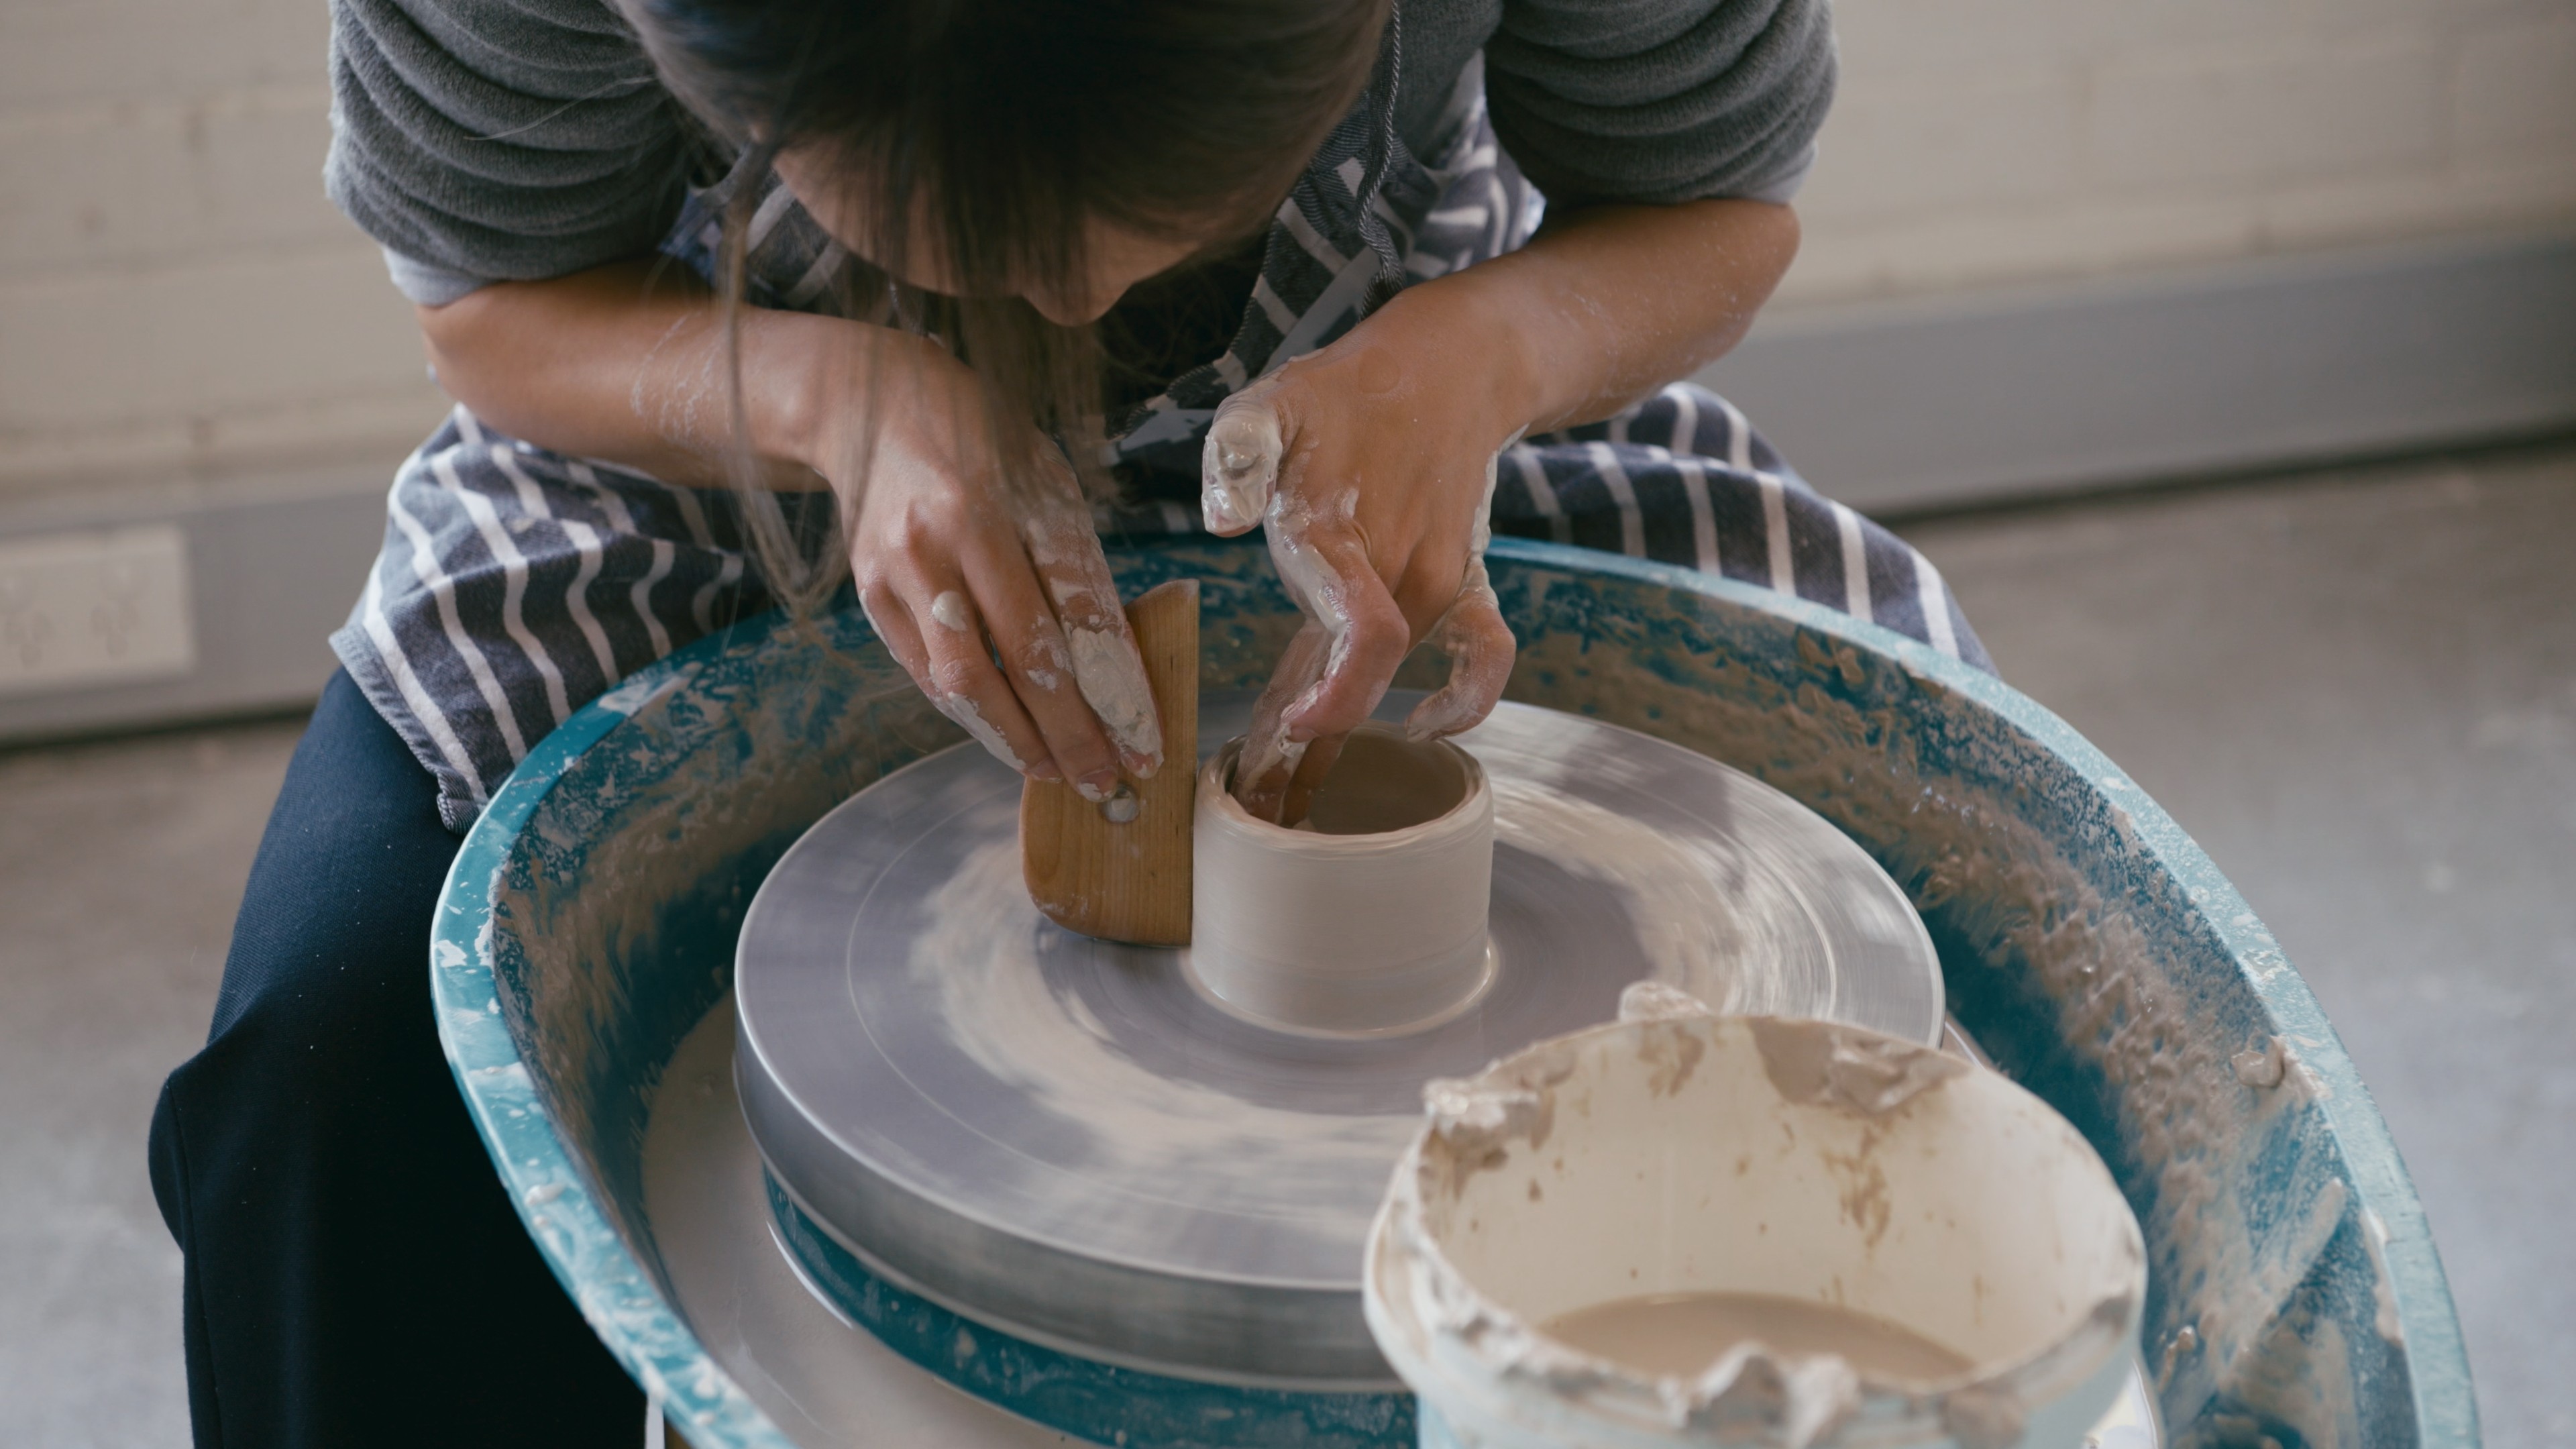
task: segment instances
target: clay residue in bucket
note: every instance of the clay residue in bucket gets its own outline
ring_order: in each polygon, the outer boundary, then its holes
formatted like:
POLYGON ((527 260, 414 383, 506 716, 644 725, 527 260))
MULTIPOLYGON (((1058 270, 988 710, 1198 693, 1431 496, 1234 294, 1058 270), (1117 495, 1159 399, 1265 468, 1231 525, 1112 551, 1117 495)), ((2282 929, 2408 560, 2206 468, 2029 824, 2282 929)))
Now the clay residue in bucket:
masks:
POLYGON ((1508 1157, 1508 1142, 1521 1140, 1534 1150, 1545 1145, 1553 1129, 1556 1104, 1554 1088, 1574 1072, 1572 1052, 1527 1051, 1513 1072, 1499 1077, 1492 1071, 1477 1079, 1432 1079, 1421 1089, 1431 1132, 1445 1150, 1442 1155, 1457 1180, 1502 1163, 1508 1157))
MULTIPOLYGON (((2315 1338, 2273 1329, 2290 1304, 2269 1294, 2287 1279, 2264 1264, 2305 1252, 2304 1235, 2258 1232, 2260 1222, 2300 1210, 2288 1186, 2347 1171, 2322 1127, 2282 1122, 2325 1098, 2323 1076, 2285 1061, 2283 1085, 2304 1075, 2303 1091, 2253 1090, 2232 1069, 2242 1027, 2223 1007, 2242 998, 2209 986, 2213 954, 2263 985, 2291 969, 2276 940, 2212 873, 2213 893, 2171 875, 2170 845, 2142 842, 2131 811, 2110 805, 2107 837, 2080 849, 2075 834, 2046 823, 2058 807, 2033 804, 2038 779, 2071 800, 2086 782, 2058 772, 2083 761, 2053 754, 1982 699, 1803 628, 1794 638, 1805 678, 1737 666, 1722 648, 1686 657, 1658 634, 1616 643, 1569 628, 1525 637, 1517 669, 1552 682, 1547 703, 1654 734, 1742 766, 1822 813, 1866 847, 1963 946, 1963 959, 2029 986, 2071 1060, 2105 1078, 2124 1172, 2140 1204, 2153 1273, 2168 1289, 2148 1327, 2150 1352, 2167 1352, 2159 1391, 2170 1406, 2257 1402, 2315 1443, 2360 1442, 2354 1379, 2309 1370, 2344 1361, 2326 1323, 2315 1338), (2176 911, 2108 887, 2131 876, 2187 887, 2190 908, 2176 911), (2285 1398, 2268 1385, 2279 1376, 2299 1376, 2314 1392, 2285 1398)), ((2135 787, 2107 774, 2097 788, 2121 796, 2135 787)), ((1541 574, 1541 590, 1566 576, 1541 574)))
POLYGON ((1884 1381, 1928 1383, 1961 1377, 1975 1366, 1969 1357, 1887 1319, 1831 1304, 1764 1293, 1705 1291, 1643 1295, 1610 1301, 1555 1316, 1540 1324, 1543 1332, 1579 1350, 1651 1375, 1695 1376, 1741 1345, 1757 1345, 1777 1356, 1838 1355, 1860 1373, 1884 1381))
POLYGON ((1827 1023, 1756 1017, 1748 1019, 1770 1081, 1786 1101, 1834 1107, 1869 1116, 1889 1114, 1923 1092, 1970 1070, 1969 1062, 1946 1053, 1827 1023))

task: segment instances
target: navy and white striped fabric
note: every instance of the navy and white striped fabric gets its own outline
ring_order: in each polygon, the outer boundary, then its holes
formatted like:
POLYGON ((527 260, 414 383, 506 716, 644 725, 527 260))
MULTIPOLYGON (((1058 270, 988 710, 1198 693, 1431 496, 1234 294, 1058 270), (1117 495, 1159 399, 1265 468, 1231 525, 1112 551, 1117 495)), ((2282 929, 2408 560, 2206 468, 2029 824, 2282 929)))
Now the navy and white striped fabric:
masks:
MULTIPOLYGON (((566 457, 491 431, 460 407, 395 475, 385 544, 358 605, 331 643, 351 675, 439 782, 442 819, 462 831, 533 744, 628 672, 769 605, 729 493, 672 486, 612 465, 566 457)), ((1223 355, 1184 374, 1130 416, 1111 448, 1138 496, 1097 510, 1109 535, 1193 533, 1202 527, 1194 503, 1200 445, 1216 404, 1253 377, 1338 339, 1396 289, 1517 248, 1535 230, 1543 203, 1496 144, 1477 67, 1468 68, 1429 163, 1412 156, 1380 106, 1401 53, 1392 41, 1369 93, 1327 142, 1275 219, 1239 330, 1223 355)), ((1906 633, 1984 669, 1992 666, 1930 563, 1894 536, 1812 491, 1726 401, 1678 383, 1608 421, 1524 441, 1504 453, 1492 512, 1495 532, 1572 543, 1694 567, 1798 595, 1906 633)), ((770 175, 751 221, 746 290, 755 304, 809 312, 835 306, 849 259, 770 175)), ((664 250, 710 275, 727 191, 722 185, 692 199, 664 250)), ((829 494, 790 495, 787 505, 828 506, 829 494)))

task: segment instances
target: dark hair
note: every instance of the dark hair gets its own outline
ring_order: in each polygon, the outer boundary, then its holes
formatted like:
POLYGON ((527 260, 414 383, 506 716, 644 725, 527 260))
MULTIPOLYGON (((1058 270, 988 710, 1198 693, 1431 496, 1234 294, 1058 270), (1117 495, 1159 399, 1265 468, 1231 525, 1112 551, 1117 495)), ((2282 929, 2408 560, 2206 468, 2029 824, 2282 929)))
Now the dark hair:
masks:
MULTIPOLYGON (((742 160, 736 174, 756 181, 779 151, 792 147, 843 165, 853 203, 885 224, 886 240, 844 280, 843 314, 939 336, 979 374, 1008 485, 1027 487, 1042 449, 1064 446, 1083 480, 1097 488, 1101 365, 1096 329, 1051 324, 1011 291, 1017 285, 1061 286, 1085 275, 1084 230, 1091 217, 1146 235, 1232 241, 1257 230, 1289 190, 1310 154, 1366 85, 1390 0, 624 0, 666 84, 742 160), (937 298, 896 286, 915 216, 961 295, 937 298)), ((772 592, 793 605, 817 603, 840 579, 837 545, 813 561, 782 526, 775 501, 759 494, 747 511, 772 592)), ((722 284, 730 316, 742 294, 742 243, 758 186, 739 184, 727 215, 722 284)), ((738 483, 752 484, 747 450, 739 447, 738 483)), ((737 374, 734 402, 738 443, 742 414, 737 374)))

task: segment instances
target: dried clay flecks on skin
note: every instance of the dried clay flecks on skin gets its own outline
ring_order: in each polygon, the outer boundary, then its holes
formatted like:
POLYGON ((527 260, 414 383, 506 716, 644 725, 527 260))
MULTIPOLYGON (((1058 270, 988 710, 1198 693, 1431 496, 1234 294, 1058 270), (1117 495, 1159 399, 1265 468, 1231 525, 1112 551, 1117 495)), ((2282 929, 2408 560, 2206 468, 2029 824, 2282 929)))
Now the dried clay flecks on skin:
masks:
POLYGON ((972 700, 960 694, 949 694, 933 701, 942 712, 959 725, 992 755, 1015 771, 1025 772, 1026 767, 1004 738, 982 715, 972 700))
MULTIPOLYGON (((1221 406, 1202 452, 1202 511, 1210 531, 1229 536, 1265 521, 1273 567, 1323 643, 1314 647, 1304 634, 1279 664, 1256 721, 1234 789, 1247 804, 1270 816, 1302 761, 1302 744, 1318 731, 1307 720, 1330 684, 1345 678, 1350 653, 1353 580, 1340 574, 1310 539, 1318 525, 1350 525, 1360 500, 1356 487, 1317 503, 1294 475, 1277 413, 1259 383, 1221 406)), ((1503 621, 1482 560, 1490 539, 1489 518, 1501 451, 1520 441, 1517 433, 1486 459, 1482 494, 1471 516, 1471 535, 1457 593, 1424 637, 1449 658, 1449 678, 1407 719, 1407 733, 1416 742, 1446 737, 1481 723, 1501 694, 1517 646, 1503 621)))
POLYGON ((1269 505, 1284 445, 1274 410, 1256 401, 1221 408, 1204 443, 1202 508, 1208 530, 1223 536, 1244 532, 1257 524, 1269 505))
POLYGON ((1280 494, 1269 514, 1270 551, 1284 585, 1309 616, 1324 627, 1333 642, 1327 674, 1339 666, 1346 651, 1349 627, 1348 584, 1308 540, 1318 523, 1347 524, 1355 517, 1360 493, 1351 487, 1316 509, 1297 495, 1280 494))
MULTIPOLYGON (((1052 508, 1023 524, 1022 537, 1029 557, 1036 565, 1063 628, 1074 683, 1137 778, 1151 778, 1164 760, 1159 716, 1141 656, 1123 630, 1116 591, 1099 548, 1088 509, 1052 508)), ((1050 665, 1042 661, 1028 664, 1032 681, 1050 665)), ((1106 800, 1086 789, 1086 799, 1106 800)))
MULTIPOLYGON (((1409 736, 1419 741, 1459 733, 1481 722, 1500 697, 1517 649, 1507 626, 1500 627, 1499 606, 1484 562, 1491 540, 1490 519, 1501 455, 1501 449, 1486 462, 1485 486, 1473 520, 1467 560, 1459 591, 1424 640, 1449 658, 1449 676, 1443 686, 1418 704, 1405 721, 1409 736)), ((1518 444, 1517 433, 1503 448, 1518 444)))
POLYGON ((1052 617, 1042 615, 1031 624, 1030 641, 1022 661, 1022 673, 1037 688, 1052 692, 1062 687, 1064 676, 1072 672, 1072 667, 1061 632, 1052 617))
POLYGON ((1086 702, 1090 705, 1115 745, 1150 762, 1136 773, 1150 777, 1162 756, 1159 721, 1149 679, 1135 649, 1124 636, 1110 631, 1075 627, 1068 632, 1073 676, 1086 702))
POLYGON ((703 348, 693 370, 685 365, 671 376, 656 406, 650 399, 657 361, 676 339, 698 319, 693 314, 674 319, 648 351, 630 389, 629 404, 632 415, 652 427, 661 441, 682 446, 697 444, 709 436, 700 417, 700 403, 720 396, 719 351, 703 348))
MULTIPOLYGON (((1311 737, 1300 737, 1295 717, 1314 703, 1325 683, 1343 668, 1351 641, 1346 582, 1307 541, 1318 516, 1299 496, 1283 492, 1273 498, 1267 529, 1269 552, 1283 585, 1309 620, 1282 658, 1246 743, 1233 788, 1245 799, 1259 786, 1295 775, 1311 737), (1296 690, 1273 719, 1268 714, 1272 693, 1296 690)), ((1358 504, 1355 488, 1328 503, 1333 521, 1347 522, 1358 504)))
POLYGON ((952 631, 967 632, 973 628, 973 620, 964 597, 957 590, 945 590, 936 595, 930 607, 931 618, 941 626, 952 631))

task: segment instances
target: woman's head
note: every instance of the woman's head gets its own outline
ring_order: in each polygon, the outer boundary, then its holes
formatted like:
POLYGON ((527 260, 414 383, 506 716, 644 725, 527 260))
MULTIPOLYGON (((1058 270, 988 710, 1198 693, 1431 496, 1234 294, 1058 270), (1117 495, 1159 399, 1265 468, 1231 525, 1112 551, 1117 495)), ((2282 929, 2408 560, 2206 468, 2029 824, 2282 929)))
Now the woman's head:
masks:
POLYGON ((1325 134, 1365 89, 1390 0, 622 0, 667 84, 709 127, 756 160, 769 160, 815 218, 876 274, 844 310, 863 319, 933 327, 981 376, 996 427, 1079 442, 1099 412, 1100 358, 1089 327, 1132 285, 1206 250, 1258 232, 1325 134), (907 306, 889 298, 888 279, 930 295, 907 306))
POLYGON ((938 272, 953 282, 941 292, 986 295, 1063 282, 1093 233, 1195 245, 1255 228, 1276 204, 1324 133, 1357 99, 1375 55, 1388 0, 627 0, 628 10, 673 91, 730 142, 786 154, 802 199, 859 254, 891 272, 938 272))
POLYGON ((906 287, 954 298, 1019 299, 1049 325, 1075 329, 1098 321, 1132 286, 1191 258, 1206 245, 1225 239, 1231 219, 1221 212, 1148 230, 1119 222, 1094 212, 1069 225, 1074 244, 1053 266, 1003 265, 988 275, 973 275, 941 244, 942 226, 927 198, 915 196, 911 215, 899 229, 877 214, 874 180, 866 164, 853 164, 829 145, 792 145, 780 151, 773 164, 784 183, 841 244, 906 287))

